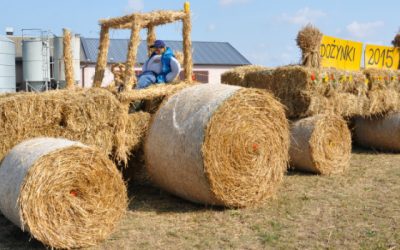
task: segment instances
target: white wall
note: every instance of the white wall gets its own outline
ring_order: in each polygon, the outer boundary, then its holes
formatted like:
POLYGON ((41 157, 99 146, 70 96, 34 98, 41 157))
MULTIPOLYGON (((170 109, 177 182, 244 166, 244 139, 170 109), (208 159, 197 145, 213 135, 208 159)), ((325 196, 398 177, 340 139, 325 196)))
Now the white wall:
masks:
MULTIPOLYGON (((209 72, 209 83, 216 84, 220 84, 221 82, 221 74, 233 68, 233 66, 203 66, 195 65, 193 69, 194 71, 196 70, 207 71, 209 72)), ((81 85, 84 79, 84 87, 88 88, 92 87, 93 80, 95 72, 95 65, 89 65, 84 68, 83 69, 81 65, 81 71, 82 71, 84 75, 82 76, 85 78, 81 80, 81 85)), ((106 86, 112 82, 113 80, 113 75, 110 70, 107 66, 102 84, 102 86, 106 86)), ((141 68, 137 68, 134 70, 141 70, 141 68)))
POLYGON ((207 66, 200 66, 196 65, 194 68, 194 70, 204 70, 209 72, 209 83, 216 84, 221 84, 221 75, 225 72, 233 68, 233 66, 211 66, 213 65, 207 66))

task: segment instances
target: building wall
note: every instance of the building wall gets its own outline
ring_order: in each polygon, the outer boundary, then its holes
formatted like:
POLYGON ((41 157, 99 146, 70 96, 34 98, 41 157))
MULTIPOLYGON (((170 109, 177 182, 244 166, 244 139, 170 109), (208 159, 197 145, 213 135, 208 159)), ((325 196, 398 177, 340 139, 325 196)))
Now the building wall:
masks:
MULTIPOLYGON (((216 84, 220 84, 221 82, 221 74, 233 68, 233 66, 211 66, 213 65, 205 66, 201 66, 197 65, 193 68, 194 72, 199 71, 208 71, 208 83, 216 84)), ((82 75, 80 85, 84 84, 85 89, 86 88, 90 88, 92 85, 95 72, 95 65, 89 65, 85 66, 81 66, 82 75)), ((106 86, 112 82, 113 80, 113 75, 111 72, 109 67, 107 67, 102 84, 102 86, 106 86)), ((137 68, 134 70, 141 70, 141 68, 137 68)))

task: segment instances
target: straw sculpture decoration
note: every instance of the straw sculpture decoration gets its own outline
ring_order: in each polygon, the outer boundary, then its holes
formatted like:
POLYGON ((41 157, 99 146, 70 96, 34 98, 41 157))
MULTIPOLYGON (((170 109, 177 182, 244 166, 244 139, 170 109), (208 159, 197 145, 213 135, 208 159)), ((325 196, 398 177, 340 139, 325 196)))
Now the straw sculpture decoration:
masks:
POLYGON ((307 66, 305 67, 319 68, 321 65, 320 47, 323 34, 315 27, 310 24, 299 31, 298 35, 296 39, 297 44, 302 51, 302 65, 307 66))
POLYGON ((156 11, 149 13, 136 13, 120 17, 100 20, 101 29, 99 50, 93 86, 100 87, 103 80, 105 68, 106 68, 109 43, 109 29, 129 29, 131 34, 128 51, 124 81, 125 90, 131 90, 135 85, 137 80, 135 74, 134 67, 136 63, 138 47, 140 43, 140 29, 147 29, 147 40, 148 44, 152 43, 156 38, 155 31, 156 26, 162 25, 179 21, 183 21, 183 27, 182 31, 183 39, 184 68, 185 76, 185 81, 188 83, 192 83, 193 67, 191 34, 191 15, 188 3, 185 3, 185 11, 156 11))
POLYGON ((268 93, 264 91, 225 85, 198 85, 185 89, 170 97, 160 108, 153 118, 144 147, 146 160, 146 166, 152 181, 159 186, 176 195, 194 202, 232 207, 242 207, 255 205, 274 195, 281 182, 287 167, 288 155, 288 125, 284 112, 283 106, 268 93))
POLYGON ((351 134, 346 122, 340 116, 330 115, 316 115, 316 116, 305 118, 295 122, 291 126, 291 141, 289 153, 290 163, 291 167, 300 170, 325 175, 342 173, 348 168, 351 154, 351 134))
POLYGON ((11 150, 1 164, 0 171, 0 208, 2 213, 16 225, 24 231, 28 231, 36 239, 53 248, 75 248, 92 246, 98 244, 108 238, 126 211, 127 205, 127 191, 121 175, 111 160, 105 155, 96 149, 82 144, 64 139, 44 138, 36 138, 20 143, 11 150))

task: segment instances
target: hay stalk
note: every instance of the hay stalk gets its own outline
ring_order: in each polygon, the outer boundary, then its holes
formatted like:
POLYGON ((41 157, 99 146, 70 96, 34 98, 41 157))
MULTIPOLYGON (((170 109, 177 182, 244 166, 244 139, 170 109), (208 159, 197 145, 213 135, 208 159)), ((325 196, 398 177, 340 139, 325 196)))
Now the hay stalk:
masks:
POLYGON ((74 89, 75 83, 74 75, 73 60, 71 42, 71 34, 69 30, 65 29, 63 29, 63 57, 65 68, 65 69, 66 89, 74 89))

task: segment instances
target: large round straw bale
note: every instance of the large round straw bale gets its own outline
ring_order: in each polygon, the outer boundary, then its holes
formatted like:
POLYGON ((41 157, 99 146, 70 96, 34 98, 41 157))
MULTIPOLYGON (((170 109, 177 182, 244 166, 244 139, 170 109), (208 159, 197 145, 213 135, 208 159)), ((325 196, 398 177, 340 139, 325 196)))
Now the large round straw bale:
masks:
POLYGON ((235 86, 206 84, 187 88, 169 98, 154 116, 145 145, 145 151, 148 173, 155 184, 179 196, 194 202, 232 207, 240 207, 254 205, 268 197, 272 196, 281 182, 287 165, 288 155, 288 126, 283 107, 272 95, 265 91, 253 89, 246 89, 235 86))
POLYGON ((113 163, 102 153, 95 149, 76 142, 64 139, 44 138, 37 138, 22 142, 13 148, 4 159, 0 168, 0 209, 4 215, 23 230, 29 231, 33 237, 47 245, 56 248, 74 248, 94 245, 106 239, 124 214, 127 207, 127 194, 125 185, 120 174, 113 163))
POLYGON ((351 154, 351 136, 350 131, 346 123, 341 117, 333 115, 318 115, 310 117, 294 122, 291 127, 291 143, 289 152, 290 162, 291 166, 297 169, 314 173, 326 175, 340 173, 344 171, 348 167, 351 154))
POLYGON ((400 151, 400 113, 392 113, 385 116, 366 118, 359 117, 354 119, 354 139, 359 145, 383 150, 394 151, 400 151))

